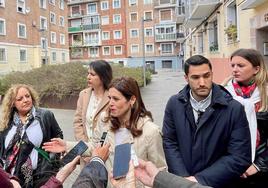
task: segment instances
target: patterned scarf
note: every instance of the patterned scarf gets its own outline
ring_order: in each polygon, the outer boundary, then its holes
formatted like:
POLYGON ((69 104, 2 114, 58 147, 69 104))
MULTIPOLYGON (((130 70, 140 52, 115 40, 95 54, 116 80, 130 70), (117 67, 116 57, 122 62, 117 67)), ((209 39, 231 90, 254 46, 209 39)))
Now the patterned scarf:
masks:
MULTIPOLYGON (((26 120, 24 124, 23 123, 20 119, 20 118, 17 112, 14 113, 13 120, 11 124, 12 126, 16 126, 17 127, 15 135, 13 137, 9 143, 7 149, 6 147, 6 152, 5 169, 7 172, 13 174, 16 166, 21 144, 23 144, 24 140, 23 140, 26 135, 25 136, 25 131, 28 126, 33 122, 34 118, 32 111, 32 109, 27 115, 26 120)), ((23 169, 25 169, 25 165, 29 166, 27 167, 28 169, 32 167, 28 165, 32 163, 31 162, 29 157, 23 166, 22 165, 22 171, 24 171, 23 169)), ((28 176, 32 176, 31 172, 28 176)), ((29 172, 25 172, 28 174, 29 174, 29 172)))
POLYGON ((245 86, 240 84, 236 82, 232 82, 234 89, 237 95, 242 97, 245 98, 250 98, 256 87, 257 86, 255 82, 254 81, 253 79, 249 84, 250 85, 245 86))

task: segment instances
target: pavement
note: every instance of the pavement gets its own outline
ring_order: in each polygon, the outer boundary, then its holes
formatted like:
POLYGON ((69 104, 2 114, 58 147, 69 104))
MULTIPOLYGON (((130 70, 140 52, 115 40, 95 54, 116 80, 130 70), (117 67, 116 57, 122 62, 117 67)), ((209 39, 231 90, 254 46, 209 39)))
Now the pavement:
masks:
MULTIPOLYGON (((141 92, 144 104, 148 110, 152 112, 153 118, 155 123, 161 127, 162 127, 162 123, 166 104, 170 96, 175 94, 184 87, 186 83, 184 79, 184 74, 182 71, 162 70, 157 73, 159 74, 152 75, 152 79, 151 83, 144 88, 141 88, 141 92)), ((56 119, 63 131, 65 140, 74 140, 74 136, 72 124, 73 124, 74 110, 50 109, 55 115, 56 119)), ((80 168, 78 167, 72 174, 69 178, 67 178, 64 184, 64 188, 71 188, 72 183, 76 178, 79 173, 80 168)), ((1 112, 1 105, 0 110, 1 112)))

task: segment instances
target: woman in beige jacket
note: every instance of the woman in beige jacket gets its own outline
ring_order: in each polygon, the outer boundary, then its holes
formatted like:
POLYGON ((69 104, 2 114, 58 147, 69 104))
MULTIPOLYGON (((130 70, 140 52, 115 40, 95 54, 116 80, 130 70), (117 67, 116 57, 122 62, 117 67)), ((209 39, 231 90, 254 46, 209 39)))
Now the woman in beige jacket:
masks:
MULTIPOLYGON (((88 143, 89 148, 84 155, 90 156, 92 150, 99 142, 103 132, 107 132, 106 143, 110 143, 110 154, 106 164, 107 170, 110 171, 113 165, 114 153, 115 146, 124 143, 132 143, 132 150, 134 150, 138 158, 142 159, 146 161, 150 161, 157 165, 157 167, 166 167, 166 163, 162 145, 162 136, 159 127, 153 123, 151 113, 147 111, 142 100, 139 88, 137 83, 133 78, 125 77, 114 79, 109 88, 109 96, 110 100, 109 105, 109 110, 102 113, 98 121, 98 124, 94 132, 92 141, 88 143)), ((51 142, 45 143, 43 147, 46 151, 57 152, 62 152, 71 149, 76 143, 63 141, 62 139, 54 138, 51 142)), ((144 187, 140 182, 135 187, 144 187)))
POLYGON ((75 113, 73 126, 76 140, 82 140, 88 142, 92 136, 94 129, 96 126, 98 118, 101 112, 107 109, 109 101, 108 94, 108 87, 112 79, 112 69, 108 62, 102 60, 92 61, 89 66, 87 79, 89 88, 87 88, 81 91, 77 103, 77 108, 75 113))

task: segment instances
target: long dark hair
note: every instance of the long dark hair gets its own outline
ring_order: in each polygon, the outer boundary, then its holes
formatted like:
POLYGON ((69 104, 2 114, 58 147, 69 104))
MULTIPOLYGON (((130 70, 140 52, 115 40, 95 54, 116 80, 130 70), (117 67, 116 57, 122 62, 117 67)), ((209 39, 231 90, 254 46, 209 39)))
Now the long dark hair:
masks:
POLYGON ((112 79, 112 69, 110 65, 107 61, 103 60, 97 60, 92 62, 91 62, 89 66, 90 69, 93 69, 100 78, 101 82, 102 81, 104 89, 107 90, 112 79))
MULTIPOLYGON (((128 101, 130 100, 132 96, 136 96, 136 100, 135 102, 131 109, 131 113, 129 121, 126 128, 128 128, 131 132, 134 137, 140 136, 142 134, 142 130, 137 128, 137 123, 140 117, 144 117, 147 116, 152 119, 152 115, 150 111, 147 111, 143 102, 138 84, 136 80, 130 77, 120 77, 122 78, 117 78, 113 80, 109 87, 110 88, 114 88, 120 92, 127 100, 128 101)), ((120 128, 120 123, 118 118, 116 117, 112 117, 109 112, 108 114, 109 114, 106 121, 110 121, 112 125, 111 128, 114 132, 120 128)))

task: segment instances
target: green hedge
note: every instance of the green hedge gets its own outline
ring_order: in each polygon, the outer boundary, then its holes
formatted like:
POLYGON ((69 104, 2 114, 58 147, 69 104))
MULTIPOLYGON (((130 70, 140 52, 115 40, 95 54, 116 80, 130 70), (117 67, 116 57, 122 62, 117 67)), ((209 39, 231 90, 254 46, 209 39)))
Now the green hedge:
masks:
MULTIPOLYGON (((68 64, 53 65, 45 66, 25 72, 13 72, 3 77, 0 81, 0 95, 4 95, 7 89, 13 84, 20 83, 29 84, 33 86, 38 92, 41 99, 48 96, 54 96, 60 100, 63 96, 78 95, 81 90, 87 87, 87 79, 86 81, 87 73, 87 67, 79 63, 66 63, 68 64)), ((142 68, 128 68, 116 65, 112 65, 114 77, 127 76, 133 77, 139 82, 139 86, 143 86, 142 72, 142 68)), ((146 79, 148 84, 151 80, 151 74, 148 72, 146 72, 146 79)))

